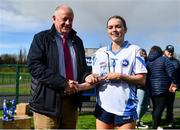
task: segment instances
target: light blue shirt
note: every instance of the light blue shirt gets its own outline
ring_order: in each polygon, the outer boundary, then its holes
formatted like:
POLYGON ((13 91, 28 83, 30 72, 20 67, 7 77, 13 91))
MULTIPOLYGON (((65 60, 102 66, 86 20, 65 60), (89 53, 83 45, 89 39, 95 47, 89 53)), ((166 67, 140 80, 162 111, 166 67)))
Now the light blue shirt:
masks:
MULTIPOLYGON (((65 77, 66 77, 65 68, 64 52, 62 42, 61 34, 57 32, 55 36, 56 43, 58 48, 59 58, 59 71, 60 75, 64 76, 65 77)), ((72 65, 73 69, 73 80, 77 80, 77 63, 76 54, 74 48, 72 44, 72 42, 68 37, 68 44, 70 52, 72 65)))

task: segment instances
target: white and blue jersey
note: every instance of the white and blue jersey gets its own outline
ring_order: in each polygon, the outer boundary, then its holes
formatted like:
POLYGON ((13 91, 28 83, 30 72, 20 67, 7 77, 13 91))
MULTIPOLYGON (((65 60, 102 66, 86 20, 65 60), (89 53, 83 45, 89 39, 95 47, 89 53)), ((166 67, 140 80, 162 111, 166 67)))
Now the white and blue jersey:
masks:
MULTIPOLYGON (((126 41, 125 41, 123 45, 122 49, 117 52, 113 52, 111 48, 109 46, 101 48, 97 51, 92 65, 93 71, 93 73, 97 73, 101 76, 109 72, 114 72, 127 75, 133 75, 141 73, 147 73, 146 67, 144 59, 140 55, 140 47, 131 44, 126 41), (103 51, 105 55, 102 54, 103 51), (103 69, 101 68, 104 67, 103 69)), ((136 85, 131 85, 125 82, 120 80, 115 80, 117 81, 103 81, 101 82, 99 87, 97 87, 97 101, 98 105, 108 112, 121 116, 127 116, 135 114, 136 112, 137 97, 136 96, 136 85)))

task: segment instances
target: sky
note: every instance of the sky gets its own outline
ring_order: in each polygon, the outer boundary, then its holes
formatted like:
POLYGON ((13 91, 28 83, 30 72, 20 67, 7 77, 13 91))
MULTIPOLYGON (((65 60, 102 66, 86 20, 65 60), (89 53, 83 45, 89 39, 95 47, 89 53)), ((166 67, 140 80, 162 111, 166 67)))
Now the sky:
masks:
POLYGON ((21 49, 28 51, 32 41, 34 35, 39 32, 48 29, 52 26, 52 16, 57 5, 62 4, 67 4, 72 7, 75 15, 73 23, 73 27, 78 33, 84 43, 84 48, 97 48, 111 44, 109 37, 107 35, 106 23, 108 18, 113 15, 119 15, 125 18, 127 24, 128 30, 126 34, 125 40, 128 40, 130 43, 135 44, 147 50, 147 53, 153 45, 158 45, 164 50, 168 44, 172 44, 175 48, 175 52, 180 55, 180 0, 0 0, 0 54, 18 54, 21 49))

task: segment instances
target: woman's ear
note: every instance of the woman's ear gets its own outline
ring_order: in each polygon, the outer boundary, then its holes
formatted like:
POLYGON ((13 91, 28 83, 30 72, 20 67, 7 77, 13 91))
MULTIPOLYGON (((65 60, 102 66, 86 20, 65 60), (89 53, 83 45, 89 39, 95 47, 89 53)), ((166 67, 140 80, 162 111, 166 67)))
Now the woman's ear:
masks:
POLYGON ((128 29, 126 27, 125 32, 126 33, 128 29))

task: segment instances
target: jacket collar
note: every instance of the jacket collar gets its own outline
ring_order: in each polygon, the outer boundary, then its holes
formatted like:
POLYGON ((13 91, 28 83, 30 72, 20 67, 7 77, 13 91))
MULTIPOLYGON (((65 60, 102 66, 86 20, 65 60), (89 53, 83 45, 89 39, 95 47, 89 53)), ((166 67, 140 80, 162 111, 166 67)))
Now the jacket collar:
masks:
MULTIPOLYGON (((56 33, 56 29, 54 24, 53 24, 49 32, 50 35, 53 39, 56 33)), ((73 41, 74 41, 74 39, 77 33, 73 28, 69 34, 69 38, 73 41)))

